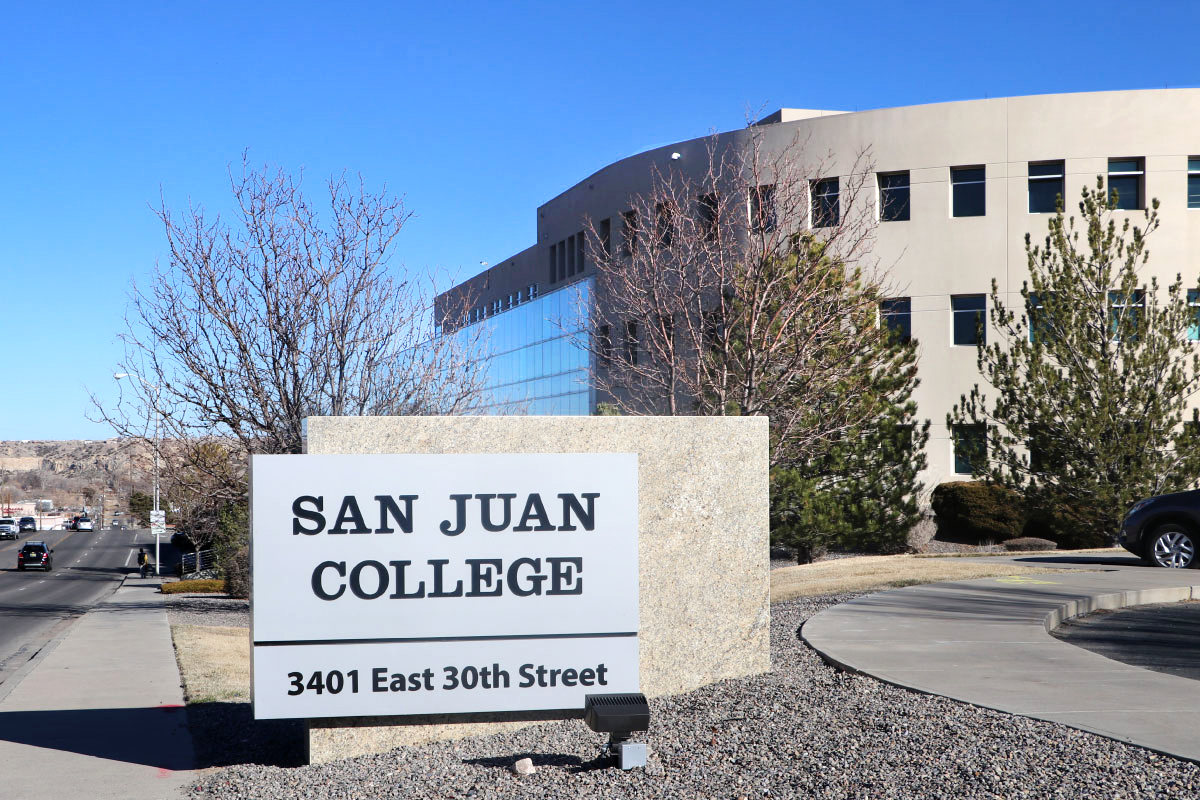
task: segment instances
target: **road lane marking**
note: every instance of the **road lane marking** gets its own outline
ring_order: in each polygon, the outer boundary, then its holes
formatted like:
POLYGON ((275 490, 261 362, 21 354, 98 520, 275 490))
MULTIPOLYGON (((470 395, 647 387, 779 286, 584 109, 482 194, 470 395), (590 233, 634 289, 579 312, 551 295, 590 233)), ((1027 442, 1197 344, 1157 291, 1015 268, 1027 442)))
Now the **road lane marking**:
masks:
POLYGON ((132 552, 131 550, 127 553, 127 557, 125 560, 124 566, 128 567, 130 563, 130 559, 132 558, 132 552))

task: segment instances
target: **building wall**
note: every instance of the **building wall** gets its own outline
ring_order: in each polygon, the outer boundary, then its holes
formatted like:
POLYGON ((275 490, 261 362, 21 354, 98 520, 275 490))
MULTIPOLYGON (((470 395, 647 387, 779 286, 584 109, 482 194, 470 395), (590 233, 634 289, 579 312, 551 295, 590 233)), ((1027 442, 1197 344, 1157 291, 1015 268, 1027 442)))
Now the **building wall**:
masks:
MULTIPOLYGON (((766 153, 777 152, 799 136, 810 159, 824 165, 821 177, 847 177, 859 153, 868 153, 874 173, 908 170, 911 183, 911 220, 878 223, 874 253, 878 268, 886 271, 894 296, 910 296, 912 333, 920 346, 919 416, 932 420, 927 485, 955 478, 950 433, 944 422, 948 411, 979 380, 974 347, 952 345, 952 296, 989 293, 994 279, 1009 305, 1020 307, 1019 291, 1027 273, 1024 234, 1043 240, 1050 214, 1028 212, 1029 162, 1065 161, 1064 198, 1068 213, 1076 210, 1080 190, 1107 172, 1109 158, 1132 157, 1144 159, 1143 203, 1159 198, 1161 227, 1148 242, 1151 255, 1146 281, 1154 274, 1165 287, 1180 272, 1193 285, 1200 285, 1200 215, 1186 208, 1187 159, 1200 153, 1200 89, 1168 89, 988 99, 848 113, 784 111, 775 117, 786 121, 756 126, 766 153), (986 170, 986 214, 980 217, 952 218, 950 168, 981 164, 986 170)), ((712 138, 704 137, 671 144, 609 165, 537 208, 537 244, 521 255, 533 275, 550 246, 604 219, 611 219, 614 239, 619 235, 620 213, 631 208, 631 198, 650 191, 655 172, 683 171, 698 179, 707 165, 712 138)), ((717 147, 746 148, 751 131, 741 130, 719 135, 717 147)), ((550 283, 548 270, 539 279, 543 293, 592 274, 589 263, 581 273, 550 283)), ((868 213, 874 214, 875 192, 867 192, 868 213)), ((1127 212, 1134 224, 1140 224, 1142 212, 1127 212)), ((503 282, 493 281, 488 291, 504 290, 503 282)))
POLYGON ((480 321, 464 325, 448 335, 463 337, 464 342, 477 341, 476 333, 483 328, 483 336, 477 338, 488 347, 483 366, 485 384, 481 412, 490 415, 589 415, 596 406, 595 392, 590 383, 590 348, 580 337, 585 336, 591 298, 592 281, 588 278, 547 294, 525 299, 500 313, 491 314, 480 321))

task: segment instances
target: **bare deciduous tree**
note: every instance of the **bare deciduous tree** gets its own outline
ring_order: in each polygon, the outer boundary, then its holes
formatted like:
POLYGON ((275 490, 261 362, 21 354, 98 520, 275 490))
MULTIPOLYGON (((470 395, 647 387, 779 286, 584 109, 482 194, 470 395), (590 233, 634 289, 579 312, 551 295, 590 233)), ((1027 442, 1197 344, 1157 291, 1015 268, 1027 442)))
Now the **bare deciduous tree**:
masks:
POLYGON ((432 287, 394 276, 395 239, 410 216, 401 199, 337 177, 328 181, 325 207, 319 210, 303 193, 299 182, 281 170, 255 170, 243 159, 240 174, 230 173, 234 208, 232 223, 192 205, 183 213, 172 212, 163 201, 157 211, 170 253, 146 287, 133 287, 125 337, 126 358, 122 368, 134 378, 115 407, 99 407, 99 415, 122 435, 171 443, 160 448, 164 468, 178 491, 224 492, 229 500, 242 498, 245 453, 300 453, 303 421, 307 416, 443 414, 467 411, 477 400, 483 381, 471 353, 476 343, 433 335, 432 287), (214 447, 234 455, 233 465, 210 457, 214 447), (155 436, 156 419, 162 424, 161 436, 155 436))
POLYGON ((914 357, 888 345, 887 331, 878 325, 878 308, 886 287, 872 257, 875 217, 869 186, 870 154, 860 151, 850 163, 808 159, 805 141, 795 138, 780 147, 767 147, 762 131, 752 126, 741 135, 710 138, 706 167, 697 174, 668 166, 654 174, 650 191, 631 200, 631 210, 621 216, 619 232, 590 225, 589 249, 597 270, 592 336, 587 340, 596 368, 596 385, 624 412, 637 414, 770 415, 772 422, 772 465, 803 463, 839 437, 881 415, 884 401, 873 389, 873 376, 896 369, 915 371, 914 357))

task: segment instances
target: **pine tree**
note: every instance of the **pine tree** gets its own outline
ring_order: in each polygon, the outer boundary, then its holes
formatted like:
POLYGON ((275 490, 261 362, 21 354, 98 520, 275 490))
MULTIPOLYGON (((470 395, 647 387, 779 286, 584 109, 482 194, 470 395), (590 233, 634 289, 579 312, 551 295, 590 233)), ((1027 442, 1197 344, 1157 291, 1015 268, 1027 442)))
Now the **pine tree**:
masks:
POLYGON ((1129 506, 1141 497, 1187 488, 1200 474, 1200 448, 1194 447, 1195 429, 1181 424, 1188 397, 1199 388, 1200 361, 1187 335, 1199 322, 1179 276, 1162 292, 1155 278, 1141 275, 1148 262, 1147 236, 1159 226, 1157 199, 1145 213, 1142 227, 1134 226, 1098 178, 1096 189, 1083 188, 1078 223, 1060 210, 1050 221, 1045 244, 1037 247, 1025 236, 1029 275, 1020 292, 1023 308, 1009 308, 993 280, 990 319, 1002 340, 979 348, 977 367, 993 393, 989 398, 977 384, 946 417, 949 425, 987 424, 987 458, 976 459, 975 475, 1024 492, 1037 531, 1070 546, 1095 546, 1112 541, 1129 506))
MULTIPOLYGON (((777 313, 770 300, 761 304, 758 318, 770 320, 780 329, 766 334, 788 338, 788 325, 800 330, 812 329, 810 315, 827 313, 824 308, 837 305, 843 310, 842 324, 830 327, 820 343, 820 363, 835 361, 847 367, 842 380, 824 385, 819 393, 802 384, 805 375, 793 376, 794 385, 772 391, 780 404, 805 404, 794 428, 772 425, 772 447, 791 453, 806 453, 806 457, 781 460, 771 474, 772 542, 794 548, 802 561, 810 560, 828 547, 876 552, 897 552, 906 548, 908 531, 919 518, 918 497, 923 487, 916 478, 925 465, 924 446, 928 437, 928 421, 918 426, 912 393, 918 384, 916 347, 877 322, 881 288, 841 261, 827 255, 820 240, 809 235, 797 235, 794 253, 772 265, 786 297, 795 293, 791 280, 806 280, 805 296, 842 299, 814 304, 789 317, 777 313), (820 429, 819 416, 843 413, 850 408, 857 410, 848 416, 857 422, 821 439, 811 438, 801 447, 785 439, 820 429)), ((753 319, 739 308, 741 293, 734 293, 729 319, 746 322, 747 329, 753 319)), ((731 337, 736 346, 746 337, 737 329, 731 337)))
POLYGON ((909 530, 922 517, 918 499, 924 487, 917 478, 926 465, 925 446, 928 439, 929 421, 916 422, 917 406, 910 396, 917 385, 915 345, 894 340, 872 342, 890 351, 893 370, 875 374, 871 392, 878 400, 880 414, 873 424, 860 426, 831 444, 820 457, 787 467, 777 467, 771 474, 772 543, 793 548, 802 562, 811 561, 829 548, 863 552, 895 553, 907 548, 909 530))

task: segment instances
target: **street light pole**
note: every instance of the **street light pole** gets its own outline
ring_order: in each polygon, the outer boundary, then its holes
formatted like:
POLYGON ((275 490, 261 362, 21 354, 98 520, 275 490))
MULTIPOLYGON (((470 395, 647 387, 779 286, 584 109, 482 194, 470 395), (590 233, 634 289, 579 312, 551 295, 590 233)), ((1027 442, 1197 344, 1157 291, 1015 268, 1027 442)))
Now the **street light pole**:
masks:
MULTIPOLYGON (((157 518, 160 507, 160 458, 159 451, 160 445, 161 415, 159 411, 159 396, 160 386, 156 384, 149 384, 139 376, 136 376, 144 387, 153 391, 152 401, 155 420, 154 451, 153 517, 157 518)), ((160 543, 161 537, 155 528, 155 575, 160 576, 160 543)), ((115 373, 113 377, 117 380, 130 377, 130 373, 115 373)))

